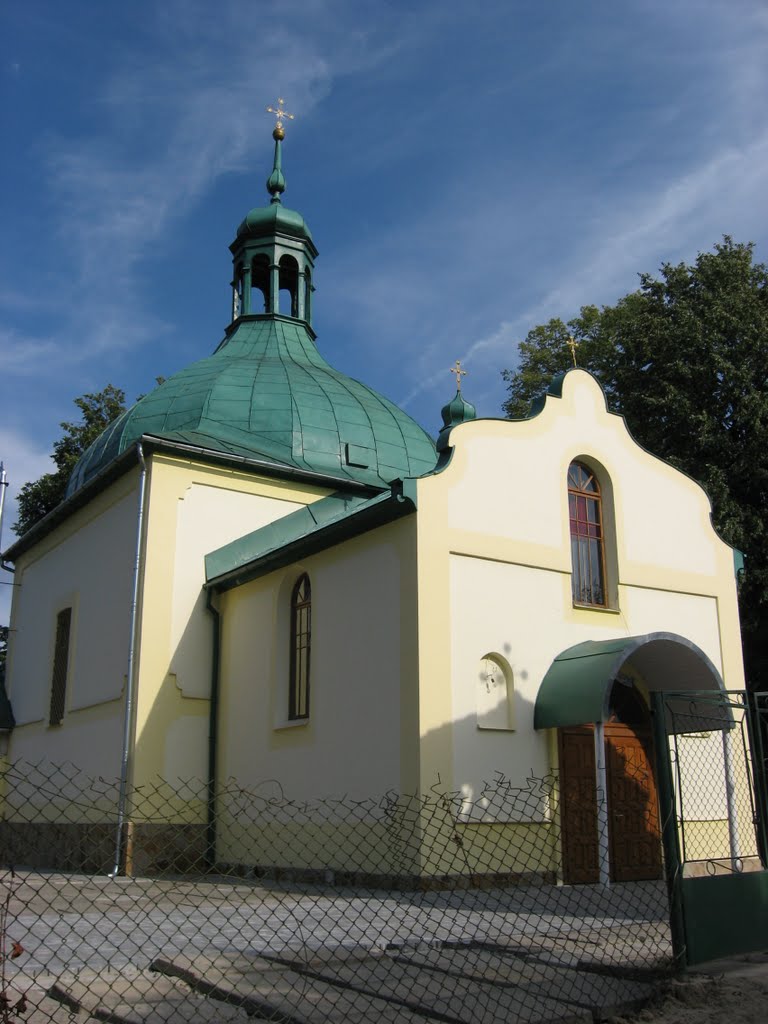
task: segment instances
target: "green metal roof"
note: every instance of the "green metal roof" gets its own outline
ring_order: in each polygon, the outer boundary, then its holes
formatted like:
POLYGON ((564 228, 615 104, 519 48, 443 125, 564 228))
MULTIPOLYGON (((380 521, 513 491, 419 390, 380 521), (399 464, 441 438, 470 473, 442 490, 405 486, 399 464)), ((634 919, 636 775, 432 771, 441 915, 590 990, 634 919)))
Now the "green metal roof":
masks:
POLYGON ((267 206, 252 208, 238 227, 237 234, 238 239, 244 236, 255 238, 268 237, 280 233, 312 242, 312 236, 306 223, 301 214, 284 206, 278 202, 274 202, 267 206))
POLYGON ((214 354, 178 372, 116 419, 81 457, 70 478, 66 496, 74 493, 146 434, 221 452, 263 459, 276 465, 308 470, 340 481, 349 480, 380 487, 397 478, 420 475, 433 469, 436 461, 435 443, 413 419, 373 389, 333 369, 319 353, 308 327, 301 321, 272 314, 242 317, 234 323, 214 354))
POLYGON ((296 211, 283 207, 280 195, 286 188, 286 182, 282 170, 282 128, 273 131, 273 137, 275 141, 273 168, 265 186, 272 197, 269 206, 252 208, 241 223, 237 232, 238 240, 245 236, 256 239, 282 234, 313 242, 309 229, 301 214, 296 211))
POLYGON ((453 399, 442 408, 441 413, 444 424, 440 431, 437 443, 437 449, 440 453, 449 447, 449 436, 453 427, 476 418, 476 407, 465 400, 459 388, 458 389, 453 399))
POLYGON ((412 481, 404 481, 371 498, 335 493, 264 526, 210 553, 205 556, 206 586, 218 590, 229 589, 354 536, 411 513, 415 510, 415 488, 412 481))
POLYGON ((711 690, 718 691, 724 688, 720 675, 708 656, 691 642, 675 634, 658 632, 649 634, 604 641, 587 641, 565 650, 556 657, 542 681, 536 700, 534 715, 534 729, 580 725, 604 720, 608 715, 611 690, 625 663, 630 662, 643 678, 650 690, 670 692, 711 690))

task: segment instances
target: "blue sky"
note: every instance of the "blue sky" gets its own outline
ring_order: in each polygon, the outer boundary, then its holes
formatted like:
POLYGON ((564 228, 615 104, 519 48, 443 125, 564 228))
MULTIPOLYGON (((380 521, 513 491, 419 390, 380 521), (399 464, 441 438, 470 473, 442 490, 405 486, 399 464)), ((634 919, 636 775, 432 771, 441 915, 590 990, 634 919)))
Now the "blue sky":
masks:
MULTIPOLYGON (((507 0, 382 2, 378 0, 165 0, 161 3, 28 0, 4 5, 0 30, 2 157, 0 164, 0 367, 3 376, 0 451, 14 490, 43 471, 60 420, 73 417, 72 398, 112 382, 132 397, 215 348, 229 319, 230 241, 248 208, 265 203, 273 121, 263 109, 282 95, 297 118, 287 126, 285 204, 304 213, 319 249, 314 312, 319 346, 332 365, 366 381, 406 408, 434 435, 453 385, 447 369, 457 357, 466 364, 465 393, 483 415, 498 415, 505 394, 499 371, 515 364, 517 345, 531 327, 553 316, 570 317, 586 302, 612 303, 664 260, 691 260, 726 234, 756 243, 758 259, 768 260, 768 60, 768 8, 763 0, 507 0)), ((7 545, 16 510, 10 500, 2 540, 7 545)))

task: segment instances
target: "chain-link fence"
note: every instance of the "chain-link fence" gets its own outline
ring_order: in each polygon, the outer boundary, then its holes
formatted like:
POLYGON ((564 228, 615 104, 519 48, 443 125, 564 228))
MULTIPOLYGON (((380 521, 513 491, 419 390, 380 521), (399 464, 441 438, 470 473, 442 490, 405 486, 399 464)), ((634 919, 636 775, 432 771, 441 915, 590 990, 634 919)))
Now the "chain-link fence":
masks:
POLYGON ((759 828, 762 818, 759 807, 762 772, 759 756, 758 717, 750 712, 749 695, 744 692, 719 693, 668 694, 665 699, 681 857, 687 875, 761 869, 759 828))
MULTIPOLYGON (((343 1021, 447 1022, 546 1021, 600 1018, 612 1010, 645 999, 672 963, 665 884, 659 878, 606 885, 563 885, 559 778, 530 779, 521 789, 499 775, 474 800, 438 787, 419 797, 390 793, 371 799, 294 799, 274 781, 246 788, 231 780, 212 790, 208 784, 152 782, 132 789, 124 820, 118 814, 119 784, 86 777, 70 766, 16 764, 1 771, 3 818, 0 830, 0 935, 3 945, 0 1020, 52 1021, 95 1020, 118 1022, 267 1020, 295 1024, 343 1021)), ((592 798, 584 808, 590 830, 601 820, 592 798)))

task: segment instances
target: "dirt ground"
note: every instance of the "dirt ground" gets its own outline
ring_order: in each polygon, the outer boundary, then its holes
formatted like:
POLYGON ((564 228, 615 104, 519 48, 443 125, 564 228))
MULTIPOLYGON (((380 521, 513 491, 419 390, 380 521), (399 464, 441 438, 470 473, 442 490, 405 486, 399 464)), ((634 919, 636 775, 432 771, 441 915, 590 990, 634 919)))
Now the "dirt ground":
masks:
POLYGON ((692 976, 681 981, 672 982, 660 996, 658 1001, 635 1014, 611 1019, 613 1024, 726 1024, 765 1024, 768 1019, 768 975, 759 976, 728 976, 714 977, 692 976))

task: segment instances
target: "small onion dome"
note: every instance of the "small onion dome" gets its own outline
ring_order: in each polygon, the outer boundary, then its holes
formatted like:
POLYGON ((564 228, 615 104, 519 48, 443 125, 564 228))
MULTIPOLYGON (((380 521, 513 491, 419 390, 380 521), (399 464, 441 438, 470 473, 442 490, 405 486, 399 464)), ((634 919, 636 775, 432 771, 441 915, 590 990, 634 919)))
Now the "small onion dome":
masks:
POLYGON ((312 236, 301 214, 284 207, 280 197, 286 188, 286 181, 282 171, 282 157, 281 146, 284 135, 283 125, 279 122, 272 135, 275 141, 273 169, 266 183, 267 190, 272 196, 269 206, 251 209, 237 230, 237 238, 249 237, 254 239, 273 236, 278 233, 312 242, 312 236))
POLYGON ((439 434, 436 447, 439 452, 445 450, 449 445, 449 435, 452 428, 462 423, 476 418, 476 408, 471 404, 465 401, 459 389, 452 400, 442 408, 441 413, 444 424, 439 434))
POLYGON ((238 228, 237 233, 238 239, 245 237, 257 238, 270 237, 279 233, 311 242, 312 238, 310 231, 302 215, 296 211, 286 208, 279 202, 274 202, 267 206, 253 208, 246 216, 238 228))

